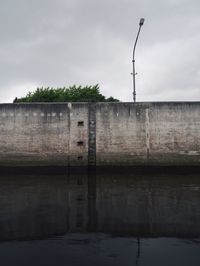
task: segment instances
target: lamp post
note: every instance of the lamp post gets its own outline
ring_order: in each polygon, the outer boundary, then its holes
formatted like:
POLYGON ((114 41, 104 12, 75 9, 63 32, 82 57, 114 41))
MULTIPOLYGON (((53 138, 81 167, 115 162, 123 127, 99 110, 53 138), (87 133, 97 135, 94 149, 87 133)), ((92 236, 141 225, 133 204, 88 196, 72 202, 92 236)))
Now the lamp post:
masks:
POLYGON ((136 38, 133 50, 133 58, 132 56, 133 70, 132 74, 133 76, 133 101, 136 102, 136 90, 135 77, 137 73, 135 71, 135 52, 136 46, 140 32, 142 25, 143 27, 144 21, 146 19, 142 18, 141 17, 139 24, 139 28, 136 38))

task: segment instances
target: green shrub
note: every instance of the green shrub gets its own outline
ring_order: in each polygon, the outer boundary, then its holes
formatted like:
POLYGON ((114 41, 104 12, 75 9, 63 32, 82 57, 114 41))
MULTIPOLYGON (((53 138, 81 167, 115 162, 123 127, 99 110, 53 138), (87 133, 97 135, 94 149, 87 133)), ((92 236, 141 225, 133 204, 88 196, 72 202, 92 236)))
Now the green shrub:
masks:
POLYGON ((112 97, 107 98, 100 93, 99 89, 99 85, 98 84, 94 86, 84 86, 86 87, 78 86, 78 87, 74 85, 67 88, 66 87, 60 88, 49 88, 51 87, 43 88, 38 88, 33 92, 29 92, 25 97, 19 98, 15 98, 14 102, 116 102, 120 101, 112 97))

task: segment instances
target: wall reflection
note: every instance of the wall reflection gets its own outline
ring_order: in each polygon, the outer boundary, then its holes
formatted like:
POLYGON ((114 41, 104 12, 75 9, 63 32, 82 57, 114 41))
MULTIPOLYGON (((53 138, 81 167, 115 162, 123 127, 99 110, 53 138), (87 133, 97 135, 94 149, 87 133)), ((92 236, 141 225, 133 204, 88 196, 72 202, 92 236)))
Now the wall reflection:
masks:
POLYGON ((175 175, 156 175, 112 174, 97 174, 93 171, 88 174, 79 174, 71 173, 65 176, 52 176, 44 175, 40 176, 28 175, 5 175, 0 177, 0 240, 19 239, 34 239, 45 238, 57 235, 62 235, 68 232, 103 232, 120 235, 129 235, 139 237, 156 237, 160 236, 181 237, 200 237, 200 175, 183 176, 175 175))

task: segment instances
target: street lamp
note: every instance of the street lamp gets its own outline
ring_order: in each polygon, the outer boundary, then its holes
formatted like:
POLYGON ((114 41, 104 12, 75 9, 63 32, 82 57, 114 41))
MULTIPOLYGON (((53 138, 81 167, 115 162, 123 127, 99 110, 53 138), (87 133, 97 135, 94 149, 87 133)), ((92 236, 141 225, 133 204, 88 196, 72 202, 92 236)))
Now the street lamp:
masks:
POLYGON ((143 27, 144 21, 146 19, 142 18, 141 17, 139 24, 139 28, 136 38, 133 50, 133 58, 132 56, 133 70, 132 74, 133 76, 133 101, 136 102, 136 88, 135 81, 135 77, 137 73, 135 71, 135 52, 136 46, 140 32, 142 25, 143 27))

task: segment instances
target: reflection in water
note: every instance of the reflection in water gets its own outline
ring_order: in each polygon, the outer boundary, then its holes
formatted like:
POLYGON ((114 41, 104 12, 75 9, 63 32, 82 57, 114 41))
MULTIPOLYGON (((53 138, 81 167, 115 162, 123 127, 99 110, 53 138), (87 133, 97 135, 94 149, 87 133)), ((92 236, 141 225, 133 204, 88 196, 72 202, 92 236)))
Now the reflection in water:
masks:
POLYGON ((198 175, 190 176, 175 176, 154 175, 138 176, 131 174, 122 175, 118 174, 100 175, 91 172, 89 175, 71 174, 67 176, 2 176, 0 179, 0 240, 19 239, 35 239, 44 238, 55 235, 61 235, 71 232, 101 232, 121 236, 134 236, 138 238, 138 244, 140 237, 185 237, 196 238, 200 237, 200 228, 199 224, 200 218, 200 179, 198 175))
POLYGON ((26 266, 44 265, 53 266, 64 266, 68 265, 73 266, 85 265, 90 266, 125 266, 134 266, 132 265, 147 266, 196 266, 200 266, 200 260, 199 245, 190 245, 185 243, 178 239, 168 239, 164 238, 154 239, 142 239, 141 244, 141 256, 136 265, 135 256, 137 249, 137 244, 134 238, 117 237, 113 238, 103 234, 79 234, 68 234, 63 237, 39 241, 13 241, 5 243, 0 243, 1 266, 11 266, 15 265, 26 266))
POLYGON ((112 174, 97 174, 91 171, 87 174, 79 174, 71 173, 65 176, 37 176, 31 175, 1 176, 0 181, 0 247, 1 265, 5 266, 18 265, 49 265, 68 265, 72 266, 83 265, 115 265, 166 266, 171 265, 200 266, 200 260, 199 246, 200 242, 200 192, 200 180, 199 175, 188 176, 168 175, 156 175, 112 174), (23 241, 10 241, 8 240, 25 240, 23 241))

